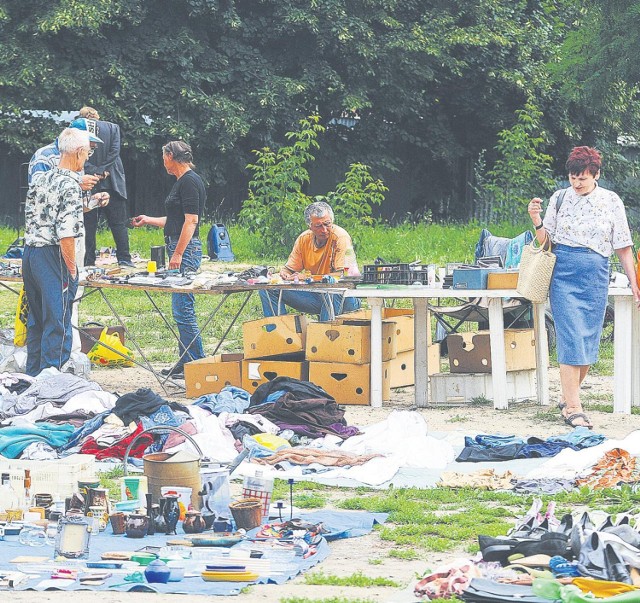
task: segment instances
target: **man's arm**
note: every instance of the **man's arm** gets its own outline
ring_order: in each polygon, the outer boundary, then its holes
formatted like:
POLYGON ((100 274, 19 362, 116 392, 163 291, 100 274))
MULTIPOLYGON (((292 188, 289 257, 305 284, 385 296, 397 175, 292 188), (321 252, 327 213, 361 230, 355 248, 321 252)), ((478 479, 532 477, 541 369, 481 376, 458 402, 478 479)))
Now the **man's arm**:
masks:
POLYGON ((120 130, 118 125, 109 122, 110 139, 109 146, 105 149, 106 151, 103 163, 96 166, 96 172, 94 173, 102 174, 106 172, 111 172, 116 161, 120 154, 121 140, 120 130))
POLYGON ((75 246, 75 237, 65 237, 60 239, 60 246, 63 259, 69 272, 74 279, 76 276, 76 269, 75 246))

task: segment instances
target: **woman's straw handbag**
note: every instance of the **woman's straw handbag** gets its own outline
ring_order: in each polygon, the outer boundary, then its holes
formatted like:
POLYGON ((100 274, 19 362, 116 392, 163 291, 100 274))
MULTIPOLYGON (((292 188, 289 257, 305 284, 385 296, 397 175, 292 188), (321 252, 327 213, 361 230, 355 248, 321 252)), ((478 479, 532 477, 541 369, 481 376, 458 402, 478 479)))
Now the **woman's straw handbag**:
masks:
POLYGON ((542 245, 536 245, 537 237, 530 244, 524 247, 520 263, 517 290, 518 294, 534 303, 542 303, 546 301, 557 256, 551 252, 551 242, 548 235, 542 245))

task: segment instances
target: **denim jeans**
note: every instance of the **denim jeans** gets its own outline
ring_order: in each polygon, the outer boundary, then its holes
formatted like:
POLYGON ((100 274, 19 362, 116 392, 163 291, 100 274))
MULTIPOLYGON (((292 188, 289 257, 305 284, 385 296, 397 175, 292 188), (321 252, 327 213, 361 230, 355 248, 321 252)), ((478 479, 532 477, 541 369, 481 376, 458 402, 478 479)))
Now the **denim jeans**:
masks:
POLYGON ((324 322, 331 320, 331 307, 334 316, 345 312, 349 312, 360 308, 360 300, 356 298, 345 298, 342 293, 322 293, 310 291, 282 289, 260 290, 259 294, 261 299, 264 317, 287 314, 286 305, 302 313, 319 315, 319 321, 324 322))
POLYGON ((72 346, 72 333, 71 320, 72 306, 78 286, 78 278, 72 279, 57 244, 43 247, 26 246, 22 264, 24 286, 29 304, 29 311, 27 323, 27 356, 26 373, 31 376, 36 376, 45 368, 54 367, 59 369, 69 360, 72 346))
MULTIPOLYGON (((186 293, 173 293, 172 298, 172 314, 177 326, 180 340, 179 351, 180 357, 175 366, 179 368, 187 362, 205 357, 202 340, 195 313, 195 295, 186 293)), ((180 272, 197 271, 201 265, 202 255, 202 245, 200 240, 193 237, 185 249, 180 267, 180 272)), ((167 250, 169 258, 173 255, 179 237, 166 237, 167 250)))

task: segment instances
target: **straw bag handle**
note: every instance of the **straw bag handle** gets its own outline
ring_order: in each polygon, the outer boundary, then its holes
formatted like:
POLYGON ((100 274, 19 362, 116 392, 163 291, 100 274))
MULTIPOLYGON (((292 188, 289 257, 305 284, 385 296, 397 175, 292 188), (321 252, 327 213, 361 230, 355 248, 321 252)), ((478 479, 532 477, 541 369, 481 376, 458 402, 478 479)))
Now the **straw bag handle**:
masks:
POLYGON ((201 460, 203 457, 203 452, 195 440, 188 434, 179 428, 168 425, 160 425, 156 426, 153 426, 141 432, 135 436, 126 449, 123 461, 123 466, 124 476, 128 476, 128 470, 127 466, 129 454, 135 442, 143 435, 148 433, 166 431, 166 430, 173 431, 183 436, 190 441, 197 451, 201 460))
POLYGON ((537 237, 534 237, 530 244, 532 252, 539 253, 544 251, 551 252, 552 248, 552 243, 548 233, 544 233, 546 234, 544 242, 541 245, 539 242, 536 246, 537 241, 538 242, 537 237))

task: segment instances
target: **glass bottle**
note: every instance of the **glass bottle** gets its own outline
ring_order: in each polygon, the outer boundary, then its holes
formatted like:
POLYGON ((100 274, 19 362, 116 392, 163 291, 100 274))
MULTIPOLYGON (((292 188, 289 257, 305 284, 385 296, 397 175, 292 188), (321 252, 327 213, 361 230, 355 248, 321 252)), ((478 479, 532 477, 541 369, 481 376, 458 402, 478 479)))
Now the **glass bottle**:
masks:
POLYGON ((31 484, 32 482, 31 477, 31 473, 29 469, 24 469, 24 507, 28 509, 32 505, 31 494, 31 484))
POLYGON ((345 250, 344 267, 345 276, 355 277, 359 277, 360 273, 357 262, 355 251, 352 245, 345 250))
POLYGON ((10 473, 2 473, 0 477, 0 510, 5 511, 8 509, 17 509, 19 505, 19 496, 18 494, 11 485, 10 480, 10 473))

